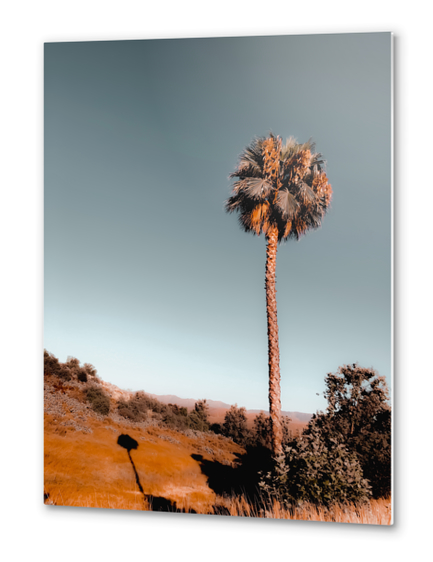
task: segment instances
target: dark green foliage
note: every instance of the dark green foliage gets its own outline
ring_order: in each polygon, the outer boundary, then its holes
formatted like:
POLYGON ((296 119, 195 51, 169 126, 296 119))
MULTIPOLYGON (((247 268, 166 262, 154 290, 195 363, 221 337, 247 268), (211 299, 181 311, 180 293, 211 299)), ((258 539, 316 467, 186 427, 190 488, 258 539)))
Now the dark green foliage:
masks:
MULTIPOLYGON (((250 443, 254 446, 262 446, 271 449, 271 418, 262 412, 254 418, 253 427, 250 443)), ((286 416, 281 416, 281 422, 283 434, 282 445, 285 446, 291 441, 291 432, 289 428, 290 419, 286 416)))
POLYGON ((66 365, 67 366, 72 370, 76 370, 80 368, 80 361, 76 358, 68 355, 66 365))
POLYGON ((45 350, 44 351, 44 375, 54 375, 63 381, 67 381, 77 379, 78 381, 86 383, 90 378, 95 379, 97 376, 97 371, 91 364, 87 363, 82 367, 80 365, 80 361, 73 357, 68 357, 66 363, 60 363, 57 357, 45 350))
POLYGON ((56 376, 63 381, 68 381, 72 379, 72 374, 70 370, 66 365, 59 362, 58 358, 51 353, 44 349, 44 375, 52 375, 56 376))
POLYGON ((137 404, 133 401, 126 401, 120 400, 118 403, 118 413, 123 417, 130 420, 135 422, 139 422, 144 420, 146 416, 145 412, 141 412, 137 407, 137 404))
POLYGON ((66 364, 63 364, 63 369, 69 373, 71 378, 75 378, 79 381, 84 383, 88 382, 89 375, 88 370, 84 367, 80 367, 80 361, 76 358, 68 356, 66 364))
POLYGON ((92 385, 86 390, 85 395, 87 400, 91 405, 94 411, 104 416, 108 414, 110 410, 110 399, 102 389, 98 386, 92 385))
POLYGON ((153 413, 153 418, 158 419, 166 425, 174 429, 186 429, 190 427, 190 422, 187 408, 178 406, 174 404, 166 405, 153 398, 141 391, 134 394, 129 400, 119 400, 117 406, 119 414, 127 419, 136 422, 143 422, 147 417, 149 411, 153 413))
POLYGON ((85 369, 79 369, 77 372, 77 379, 81 382, 85 382, 85 384, 88 380, 88 375, 85 369))
POLYGON ((265 475, 260 483, 260 487, 266 492, 284 504, 291 505, 305 501, 323 505, 346 502, 360 503, 366 501, 370 494, 370 488, 367 480, 363 478, 362 470, 356 455, 348 451, 344 444, 335 440, 324 441, 319 429, 314 428, 308 435, 299 440, 294 442, 292 447, 287 447, 283 457, 275 461, 274 469, 265 475))
POLYGON ((388 496, 391 490, 391 409, 388 403, 388 390, 384 377, 379 377, 373 369, 366 369, 354 364, 341 366, 335 374, 328 374, 326 379, 328 407, 325 413, 321 412, 313 417, 300 439, 291 442, 285 450, 284 456, 274 461, 274 467, 262 478, 261 485, 262 489, 286 503, 293 503, 306 500, 326 505, 333 502, 361 502, 371 496, 376 498, 388 496))
POLYGON ((223 435, 224 433, 223 425, 219 423, 214 423, 210 425, 210 431, 216 434, 217 435, 223 435))
POLYGON ((143 392, 139 391, 134 394, 129 400, 118 400, 118 413, 129 420, 136 422, 140 422, 146 419, 148 410, 154 410, 156 401, 143 392))
POLYGON ((200 431, 208 431, 210 427, 209 418, 209 408, 206 400, 200 400, 195 403, 194 409, 190 412, 189 416, 190 424, 190 428, 200 431))
POLYGON ((55 355, 51 353, 44 349, 44 375, 57 375, 60 370, 60 364, 58 358, 54 356, 55 355))
POLYGON ((245 445, 249 439, 250 435, 247 426, 246 410, 244 407, 238 408, 237 405, 232 405, 225 415, 223 427, 223 435, 232 439, 237 443, 245 445))
POLYGON ((190 427, 190 422, 188 414, 188 411, 186 407, 180 407, 175 404, 169 404, 166 406, 166 410, 162 415, 163 422, 167 424, 170 427, 176 429, 184 430, 190 427))
POLYGON ((168 406, 172 411, 174 415, 184 417, 186 418, 188 415, 188 411, 186 407, 181 407, 175 404, 168 404, 168 406))
POLYGON ((371 483, 373 498, 388 496, 391 491, 391 408, 388 403, 389 393, 385 379, 379 376, 374 369, 361 368, 356 364, 341 366, 335 374, 328 374, 326 378, 327 389, 325 395, 329 404, 326 413, 320 413, 313 418, 310 424, 319 428, 324 437, 338 439, 345 443, 348 449, 357 456, 363 471, 364 476, 371 483))
POLYGON ((262 412, 254 418, 253 427, 253 440, 256 445, 264 447, 271 448, 271 422, 269 416, 267 416, 262 412))
POLYGON ((83 367, 89 377, 96 378, 97 376, 97 371, 95 367, 91 364, 89 363, 85 363, 83 367))

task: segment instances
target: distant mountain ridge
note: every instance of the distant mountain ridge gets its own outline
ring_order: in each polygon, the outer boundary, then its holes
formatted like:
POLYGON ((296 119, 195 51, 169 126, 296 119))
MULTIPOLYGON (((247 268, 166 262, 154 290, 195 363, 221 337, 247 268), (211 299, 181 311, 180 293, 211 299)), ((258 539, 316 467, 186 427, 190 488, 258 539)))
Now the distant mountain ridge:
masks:
MULTIPOLYGON (((159 395, 148 393, 146 393, 150 396, 165 404, 171 403, 182 407, 193 408, 198 399, 185 398, 181 398, 177 396, 173 395, 159 395)), ((222 402, 206 399, 206 401, 210 408, 225 408, 229 409, 230 405, 222 402)))
MULTIPOLYGON (((157 395, 148 393, 149 396, 156 399, 165 404, 175 404, 181 407, 193 408, 198 399, 183 398, 173 395, 157 395)), ((282 415, 289 417, 294 422, 305 424, 309 422, 313 414, 300 412, 281 411, 282 415)), ((219 410, 226 410, 230 409, 231 405, 223 402, 206 399, 206 401, 209 406, 210 410, 218 409, 219 410)), ((253 409, 251 410, 247 410, 247 414, 254 415, 260 414, 261 411, 268 415, 268 410, 253 409)))

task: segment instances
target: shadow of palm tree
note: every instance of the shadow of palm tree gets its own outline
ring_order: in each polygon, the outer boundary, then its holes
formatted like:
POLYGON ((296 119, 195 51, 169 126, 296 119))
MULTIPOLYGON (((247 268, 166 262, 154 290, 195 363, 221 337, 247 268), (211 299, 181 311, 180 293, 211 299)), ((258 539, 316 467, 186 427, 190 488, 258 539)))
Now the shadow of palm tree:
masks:
MULTIPOLYGON (((138 473, 136 469, 135 464, 131 456, 131 450, 136 450, 139 445, 135 439, 126 434, 122 434, 118 437, 117 444, 127 450, 128 456, 132 466, 134 473, 137 485, 143 497, 144 502, 147 503, 152 511, 172 512, 185 513, 185 509, 181 509, 177 508, 176 502, 167 499, 163 497, 150 495, 145 493, 141 484, 138 473)), ((190 509, 188 513, 196 513, 194 510, 190 509)))
POLYGON ((136 450, 138 447, 138 442, 127 434, 122 434, 118 437, 117 444, 119 445, 127 450, 128 456, 134 471, 136 482, 139 489, 145 500, 146 496, 142 487, 135 465, 131 456, 131 450, 136 450))

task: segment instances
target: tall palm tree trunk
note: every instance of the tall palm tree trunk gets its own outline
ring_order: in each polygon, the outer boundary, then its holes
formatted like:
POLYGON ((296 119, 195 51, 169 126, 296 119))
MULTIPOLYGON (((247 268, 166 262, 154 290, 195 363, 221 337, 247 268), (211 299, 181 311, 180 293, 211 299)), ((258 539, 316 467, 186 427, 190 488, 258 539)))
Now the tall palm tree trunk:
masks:
POLYGON ((272 450, 275 458, 283 453, 282 444, 281 403, 278 331, 275 273, 276 271, 276 259, 278 239, 278 230, 270 228, 267 236, 266 267, 265 283, 266 295, 267 317, 268 345, 269 385, 269 400, 271 424, 271 430, 272 450))

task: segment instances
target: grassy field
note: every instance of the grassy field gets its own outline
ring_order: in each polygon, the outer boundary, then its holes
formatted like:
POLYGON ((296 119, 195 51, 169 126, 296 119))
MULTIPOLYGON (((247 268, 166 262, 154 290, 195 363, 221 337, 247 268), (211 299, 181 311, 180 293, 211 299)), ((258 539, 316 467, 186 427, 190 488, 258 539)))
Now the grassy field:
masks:
POLYGON ((218 491, 227 480, 244 449, 231 440, 219 435, 188 430, 183 432, 167 428, 150 420, 140 423, 133 423, 119 416, 114 410, 107 416, 96 415, 83 398, 80 384, 58 384, 55 379, 47 378, 45 388, 44 456, 44 502, 48 505, 89 507, 149 511, 172 511, 229 516, 389 525, 391 521, 391 500, 373 500, 362 507, 342 505, 327 509, 305 504, 301 507, 286 509, 261 497, 252 505, 242 496, 218 491), (128 450, 118 444, 119 436, 127 434, 138 444, 134 450, 128 450))

